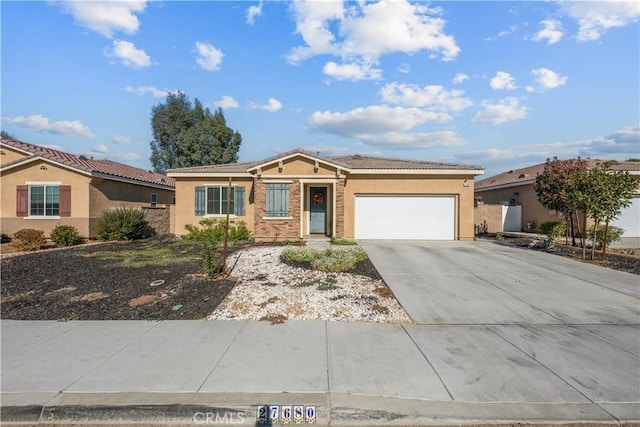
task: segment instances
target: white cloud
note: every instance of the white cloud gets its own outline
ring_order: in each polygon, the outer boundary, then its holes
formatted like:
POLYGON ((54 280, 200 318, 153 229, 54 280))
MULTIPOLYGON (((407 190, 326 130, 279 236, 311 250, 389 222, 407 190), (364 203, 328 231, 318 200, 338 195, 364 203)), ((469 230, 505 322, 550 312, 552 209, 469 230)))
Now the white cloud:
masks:
POLYGON ((318 153, 319 152, 321 156, 336 156, 343 155, 347 154, 350 150, 348 147, 344 146, 320 145, 312 145, 304 148, 309 151, 318 153))
POLYGON ((94 139, 95 135, 91 133, 88 127, 84 125, 79 121, 59 121, 51 123, 48 118, 38 114, 28 116, 4 117, 3 121, 23 127, 35 130, 39 132, 45 132, 58 135, 74 135, 89 139, 94 139))
POLYGON ((561 22, 553 19, 549 19, 547 20, 539 21, 542 28, 533 38, 533 40, 538 41, 546 41, 548 45, 554 44, 560 41, 564 35, 561 22))
POLYGON ((382 55, 397 52, 412 54, 423 50, 427 50, 439 55, 444 61, 454 60, 460 51, 454 37, 443 32, 446 22, 439 15, 442 11, 438 8, 432 8, 420 3, 412 4, 405 0, 383 0, 373 3, 363 2, 349 3, 347 9, 342 2, 309 0, 292 3, 292 8, 296 22, 296 31, 304 38, 305 45, 296 47, 289 52, 287 59, 292 65, 314 56, 326 54, 340 57, 344 61, 350 63, 376 64, 382 55))
POLYGON ((560 75, 549 69, 545 68, 540 68, 538 69, 533 69, 531 73, 538 84, 545 89, 549 89, 556 88, 563 85, 567 82, 568 78, 560 75))
POLYGON ((345 113, 325 111, 313 113, 309 120, 309 124, 312 129, 344 136, 357 137, 363 135, 401 131, 406 131, 429 120, 436 120, 440 118, 438 113, 425 111, 418 108, 392 107, 385 105, 376 106, 360 107, 345 113))
POLYGON ((102 154, 107 154, 109 151, 108 147, 106 145, 102 144, 99 145, 94 147, 93 147, 91 151, 95 153, 102 154))
POLYGON ((224 109, 232 109, 240 107, 238 101, 234 98, 230 96, 222 96, 220 100, 215 102, 214 101, 214 106, 217 107, 224 109))
POLYGON ((491 88, 495 90, 512 90, 518 88, 515 84, 514 79, 510 74, 506 72, 499 71, 495 74, 497 75, 491 79, 490 84, 491 88))
POLYGON ((127 34, 134 34, 139 29, 139 21, 136 14, 143 12, 146 5, 146 0, 140 1, 66 1, 60 4, 65 12, 72 14, 77 24, 110 38, 116 32, 123 32, 127 34))
POLYGON ((483 102, 482 110, 478 112, 472 120, 473 123, 479 123, 502 124, 506 122, 524 118, 527 117, 528 107, 524 106, 520 106, 518 100, 512 97, 508 97, 500 101, 496 104, 492 104, 488 102, 483 102))
POLYGON ((122 145, 132 145, 136 143, 129 138, 123 135, 115 135, 111 138, 111 142, 115 144, 122 145))
POLYGON ((469 76, 465 74, 461 73, 457 73, 454 77, 453 82, 455 84, 460 84, 469 79, 469 76))
POLYGON ((408 74, 411 70, 410 64, 406 63, 402 63, 398 69, 398 72, 405 74, 408 74))
POLYGON ((466 145, 468 142, 453 131, 440 131, 436 132, 426 132, 412 133, 394 132, 379 134, 364 135, 360 138, 364 143, 376 146, 383 146, 395 148, 420 149, 457 146, 466 145))
POLYGON ((460 111, 469 107, 473 104, 471 100, 463 97, 465 91, 459 90, 455 90, 447 91, 443 86, 437 85, 428 85, 421 88, 415 85, 396 83, 395 82, 385 85, 380 92, 382 99, 386 102, 412 107, 422 107, 442 111, 460 111))
POLYGON ((156 98, 164 98, 170 93, 176 91, 171 91, 164 89, 158 89, 152 86, 140 86, 136 87, 128 86, 124 90, 129 93, 134 93, 140 96, 141 95, 150 94, 156 98))
POLYGON ((274 98, 269 98, 267 104, 263 105, 259 105, 254 103, 249 103, 249 108, 254 109, 259 109, 271 112, 275 112, 281 109, 282 107, 282 103, 276 99, 274 98))
POLYGON ((622 27, 637 22, 640 15, 640 3, 636 1, 595 1, 583 2, 571 1, 560 3, 561 7, 569 17, 578 21, 579 29, 576 38, 580 41, 592 41, 599 40, 610 28, 622 27))
POLYGON ((246 14, 246 22, 251 25, 253 25, 255 21, 255 18, 260 16, 262 13, 263 1, 261 0, 260 1, 258 5, 253 5, 248 8, 246 14))
POLYGON ((360 64, 356 63, 338 64, 330 60, 323 68, 324 74, 337 80, 352 80, 356 81, 361 80, 377 80, 382 78, 382 70, 380 69, 372 68, 372 64, 360 64))
POLYGON ((133 68, 140 68, 149 67, 151 64, 151 59, 143 50, 137 49, 133 43, 120 40, 114 40, 112 49, 107 51, 107 56, 118 59, 123 65, 133 68))
POLYGON ((224 56, 223 52, 212 45, 207 43, 196 42, 196 50, 198 54, 196 61, 199 66, 204 69, 210 71, 215 71, 219 70, 222 59, 224 56))
POLYGON ((409 132, 415 127, 428 121, 440 120, 441 114, 416 108, 392 107, 385 105, 358 108, 344 113, 326 111, 313 113, 308 122, 310 128, 315 131, 323 132, 350 138, 355 138, 369 145, 399 148, 418 149, 466 144, 466 141, 454 132, 449 131, 435 132, 409 132))
POLYGON ((132 152, 127 152, 129 153, 125 153, 111 154, 109 157, 113 158, 120 162, 127 163, 141 162, 144 158, 140 155, 138 153, 132 152))

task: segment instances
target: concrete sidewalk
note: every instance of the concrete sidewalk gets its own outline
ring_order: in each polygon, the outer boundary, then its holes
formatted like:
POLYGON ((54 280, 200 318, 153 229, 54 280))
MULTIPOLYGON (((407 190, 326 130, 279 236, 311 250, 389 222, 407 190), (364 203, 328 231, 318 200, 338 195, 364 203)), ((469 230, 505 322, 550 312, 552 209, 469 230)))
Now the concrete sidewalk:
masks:
POLYGON ((73 321, 69 322, 1 321, 2 391, 2 423, 85 424, 95 423, 200 425, 207 424, 256 425, 256 411, 260 405, 316 405, 317 425, 390 425, 531 423, 540 424, 582 422, 601 424, 640 421, 640 355, 640 325, 400 325, 314 321, 294 321, 279 325, 255 321, 73 321))

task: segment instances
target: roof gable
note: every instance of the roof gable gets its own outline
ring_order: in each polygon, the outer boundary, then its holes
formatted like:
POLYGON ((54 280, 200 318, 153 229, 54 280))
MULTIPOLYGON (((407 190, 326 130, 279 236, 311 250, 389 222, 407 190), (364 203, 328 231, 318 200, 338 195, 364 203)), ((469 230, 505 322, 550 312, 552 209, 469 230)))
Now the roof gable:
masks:
POLYGON ((261 169, 298 157, 305 158, 309 160, 323 164, 332 168, 344 170, 349 168, 343 164, 340 164, 332 159, 318 155, 302 149, 297 149, 266 159, 256 164, 247 170, 251 172, 261 169))

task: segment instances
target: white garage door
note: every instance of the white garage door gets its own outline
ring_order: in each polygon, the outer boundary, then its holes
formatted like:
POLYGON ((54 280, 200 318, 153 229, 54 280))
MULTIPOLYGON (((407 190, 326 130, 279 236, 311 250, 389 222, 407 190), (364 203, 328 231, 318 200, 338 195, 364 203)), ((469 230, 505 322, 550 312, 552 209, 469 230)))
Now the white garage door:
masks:
POLYGON ((640 237, 640 195, 633 198, 630 206, 624 209, 616 220, 612 221, 611 225, 625 229, 623 237, 640 237))
POLYGON ((419 240, 453 240, 455 236, 455 198, 451 196, 397 196, 386 195, 382 196, 356 196, 355 203, 355 239, 396 239, 419 240))

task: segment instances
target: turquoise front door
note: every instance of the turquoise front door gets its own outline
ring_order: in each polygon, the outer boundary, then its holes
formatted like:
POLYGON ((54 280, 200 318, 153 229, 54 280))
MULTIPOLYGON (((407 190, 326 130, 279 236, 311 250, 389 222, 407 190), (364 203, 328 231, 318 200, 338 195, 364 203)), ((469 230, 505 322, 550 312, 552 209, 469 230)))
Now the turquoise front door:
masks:
POLYGON ((310 234, 326 234, 326 209, 327 205, 326 196, 326 187, 310 187, 310 234))

